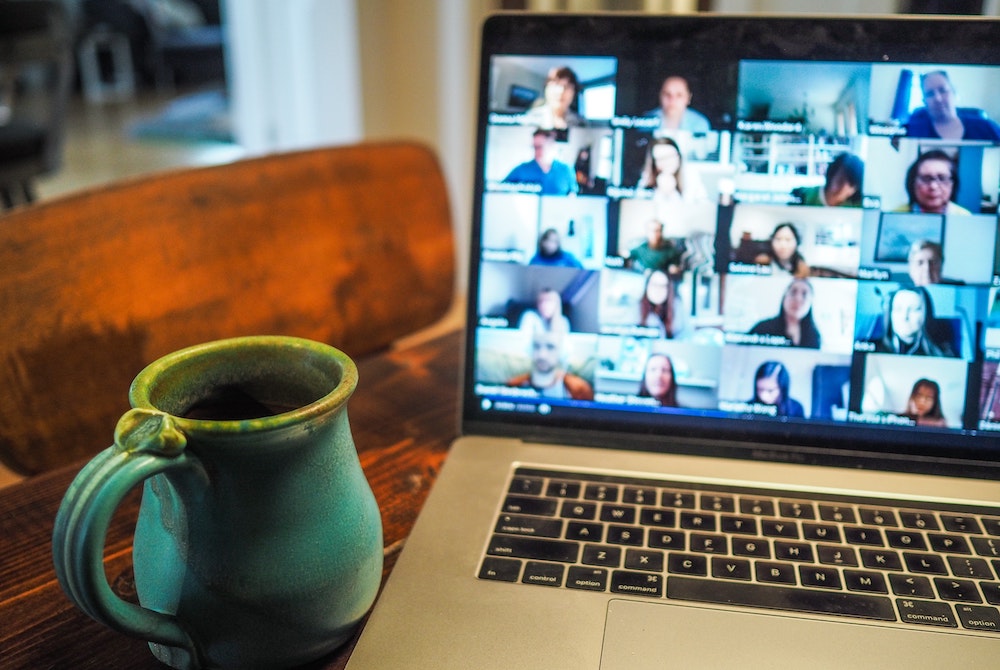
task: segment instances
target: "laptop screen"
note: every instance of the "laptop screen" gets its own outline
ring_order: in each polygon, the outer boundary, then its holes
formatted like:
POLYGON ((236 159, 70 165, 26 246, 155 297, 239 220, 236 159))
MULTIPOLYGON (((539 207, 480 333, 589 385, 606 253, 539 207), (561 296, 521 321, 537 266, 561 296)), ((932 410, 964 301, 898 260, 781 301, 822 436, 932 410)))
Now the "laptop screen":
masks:
POLYGON ((823 460, 825 455, 878 455, 901 464, 992 461, 1000 454, 1000 294, 997 209, 1000 183, 1000 23, 987 20, 582 16, 494 16, 484 28, 464 411, 467 430, 584 440, 589 430, 619 446, 699 451, 701 438, 724 439, 766 457, 823 460))

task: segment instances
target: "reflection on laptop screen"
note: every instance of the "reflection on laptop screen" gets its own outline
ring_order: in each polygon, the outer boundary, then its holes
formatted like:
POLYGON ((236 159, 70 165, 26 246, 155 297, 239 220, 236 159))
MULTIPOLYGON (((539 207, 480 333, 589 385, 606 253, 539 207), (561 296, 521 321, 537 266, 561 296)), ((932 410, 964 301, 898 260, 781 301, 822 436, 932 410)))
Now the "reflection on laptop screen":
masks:
POLYGON ((785 439, 803 445, 876 449, 920 455, 941 446, 982 458, 1000 431, 1000 312, 997 221, 1000 157, 1000 62, 955 58, 947 47, 915 49, 917 36, 883 35, 875 22, 868 39, 844 43, 818 38, 810 53, 785 54, 735 18, 698 36, 714 61, 675 50, 668 34, 647 32, 599 45, 580 45, 565 37, 543 53, 530 37, 508 36, 510 50, 484 63, 485 97, 476 209, 478 259, 471 284, 478 297, 472 364, 467 372, 467 418, 540 426, 586 424, 620 433, 785 439))

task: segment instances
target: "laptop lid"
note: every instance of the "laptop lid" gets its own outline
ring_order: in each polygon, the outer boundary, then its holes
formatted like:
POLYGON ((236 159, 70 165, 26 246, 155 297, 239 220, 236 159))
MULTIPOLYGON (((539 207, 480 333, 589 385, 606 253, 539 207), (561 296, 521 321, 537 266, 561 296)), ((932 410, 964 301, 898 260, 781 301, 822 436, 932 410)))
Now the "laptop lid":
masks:
POLYGON ((663 16, 513 14, 488 19, 483 32, 463 419, 463 431, 575 444, 995 477, 1000 419, 1000 322, 997 217, 1000 164, 1000 115, 1000 22, 980 19, 663 16))

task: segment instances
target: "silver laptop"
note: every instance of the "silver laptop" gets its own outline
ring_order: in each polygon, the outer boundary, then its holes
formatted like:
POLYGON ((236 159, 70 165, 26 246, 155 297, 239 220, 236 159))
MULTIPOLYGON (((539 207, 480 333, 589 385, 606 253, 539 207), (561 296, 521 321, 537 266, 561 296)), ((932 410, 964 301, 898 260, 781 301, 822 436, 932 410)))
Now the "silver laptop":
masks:
POLYGON ((1000 162, 1000 22, 961 19, 584 16, 518 14, 493 17, 483 29, 462 431, 353 654, 349 668, 978 668, 1000 666, 1000 310, 997 218, 1000 162))

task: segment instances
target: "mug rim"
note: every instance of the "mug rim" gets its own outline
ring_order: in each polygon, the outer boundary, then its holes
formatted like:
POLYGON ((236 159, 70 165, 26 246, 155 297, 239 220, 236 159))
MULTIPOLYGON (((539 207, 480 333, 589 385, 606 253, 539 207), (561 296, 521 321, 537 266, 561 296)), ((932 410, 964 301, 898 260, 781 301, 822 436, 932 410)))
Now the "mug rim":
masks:
POLYGON ((300 337, 279 335, 251 335, 219 339, 186 347, 161 356, 142 369, 130 385, 128 396, 131 406, 136 409, 148 409, 168 415, 186 432, 201 432, 242 434, 249 428, 259 431, 282 429, 331 412, 346 403, 357 387, 358 371, 355 363, 346 353, 330 345, 318 341, 300 337), (185 417, 173 411, 157 406, 152 397, 156 382, 167 371, 181 364, 214 355, 221 351, 232 351, 238 348, 264 350, 305 350, 339 365, 339 382, 327 393, 311 402, 289 411, 252 419, 198 419, 185 417))

